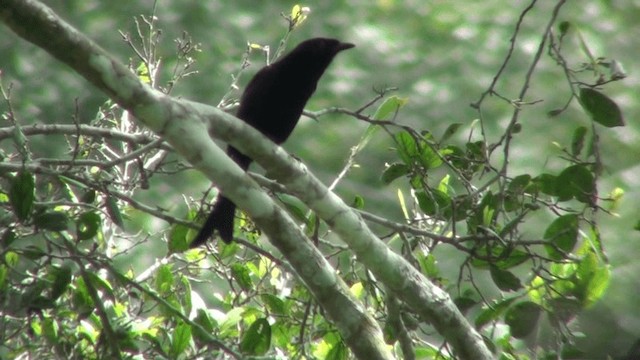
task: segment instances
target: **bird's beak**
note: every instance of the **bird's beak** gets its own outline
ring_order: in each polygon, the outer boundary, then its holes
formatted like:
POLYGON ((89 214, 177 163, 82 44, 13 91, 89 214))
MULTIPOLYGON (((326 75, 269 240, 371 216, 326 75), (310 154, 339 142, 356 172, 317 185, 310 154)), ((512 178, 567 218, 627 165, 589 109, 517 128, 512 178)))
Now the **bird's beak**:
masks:
POLYGON ((355 47, 355 45, 351 43, 340 43, 337 50, 338 52, 341 51, 349 49, 355 47))

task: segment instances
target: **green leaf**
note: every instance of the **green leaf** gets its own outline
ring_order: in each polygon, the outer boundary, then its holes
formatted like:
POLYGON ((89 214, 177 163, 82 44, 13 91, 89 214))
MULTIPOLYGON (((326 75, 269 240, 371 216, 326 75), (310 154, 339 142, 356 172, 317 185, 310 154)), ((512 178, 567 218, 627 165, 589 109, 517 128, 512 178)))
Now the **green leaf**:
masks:
POLYGON ((91 212, 86 212, 80 215, 76 222, 77 236, 78 240, 81 241, 90 239, 97 235, 98 231, 101 226, 101 218, 96 212, 90 211, 91 212))
POLYGON ((279 194, 278 198, 284 205, 288 212, 296 219, 301 222, 306 223, 307 221, 306 214, 308 210, 304 204, 300 200, 295 197, 285 194, 279 194))
POLYGON ((35 181, 34 176, 30 173, 22 171, 12 181, 9 193, 9 199, 14 212, 20 221, 24 221, 31 215, 35 198, 35 181))
POLYGON ((169 353, 171 358, 176 359, 180 357, 185 351, 189 345, 192 337, 191 332, 191 326, 181 321, 175 328, 172 335, 171 340, 171 345, 169 353))
POLYGON ((391 96, 384 101, 378 108, 374 114, 373 117, 374 120, 383 120, 389 116, 389 115, 393 115, 402 107, 408 102, 408 98, 401 98, 397 96, 391 96))
POLYGON ((533 302, 519 302, 509 309, 505 315, 505 322, 510 328, 511 335, 516 338, 523 338, 532 332, 536 326, 541 313, 541 308, 533 302))
POLYGON ((215 329, 217 328, 217 324, 214 319, 211 318, 206 310, 202 309, 198 309, 196 317, 192 320, 199 325, 208 333, 204 334, 200 328, 196 327, 193 328, 193 334, 194 338, 204 342, 208 341, 209 335, 213 334, 215 329))
POLYGON ((591 88, 580 88, 579 101, 583 108, 588 112, 592 119, 594 121, 606 127, 611 127, 624 126, 624 120, 620 109, 616 103, 608 97, 600 92, 591 88))
POLYGON ((578 201, 588 204, 592 204, 594 200, 593 198, 596 190, 595 187, 595 179, 592 173, 584 165, 573 165, 563 170, 558 176, 556 184, 556 191, 559 201, 566 201, 575 197, 578 201))
POLYGON ((473 159, 480 160, 484 160, 485 158, 485 143, 482 141, 478 141, 474 142, 470 142, 465 144, 468 156, 473 159))
POLYGON ((398 155, 407 166, 413 164, 413 159, 417 157, 418 153, 418 148, 416 142, 414 138, 409 132, 405 131, 401 131, 394 136, 396 142, 398 155))
POLYGON ((9 228, 3 232, 1 237, 0 238, 0 247, 7 248, 17 239, 17 236, 13 229, 9 228))
POLYGON ((582 305, 586 308, 596 303, 604 294, 610 282, 610 266, 601 262, 593 251, 589 251, 581 260, 578 265, 576 273, 576 287, 577 297, 582 301, 582 305))
POLYGON ((523 287, 520 281, 513 273, 505 270, 502 270, 495 266, 490 266, 490 273, 493 280, 500 290, 505 291, 513 291, 518 290, 523 287))
POLYGON ((365 201, 363 197, 359 195, 356 195, 351 206, 352 207, 355 209, 363 209, 364 207, 365 201))
POLYGON ((464 124, 461 123, 454 123, 449 125, 443 134, 441 138, 440 142, 443 142, 447 140, 457 132, 459 128, 464 124))
POLYGON ((517 299, 515 298, 509 298, 501 301, 487 308, 482 310, 476 318, 474 323, 476 328, 479 329, 488 323, 495 320, 504 313, 511 304, 513 302, 517 299))
POLYGON ((512 179, 510 183, 509 182, 508 190, 516 194, 522 194, 530 183, 531 183, 531 176, 527 174, 523 174, 516 177, 512 179))
POLYGON ((409 168, 406 164, 400 163, 393 163, 388 166, 384 171, 381 178, 382 182, 386 185, 388 185, 396 179, 400 177, 404 176, 409 173, 409 168))
POLYGON ((438 216, 446 218, 450 218, 452 213, 451 208, 451 198, 445 193, 437 189, 433 189, 429 192, 419 191, 415 193, 420 208, 426 215, 433 216, 438 216))
POLYGON ((75 283, 72 299, 72 303, 75 310, 82 316, 87 316, 93 312, 96 307, 91 296, 83 278, 79 276, 75 283))
POLYGON ((572 137, 571 150, 571 154, 576 157, 579 156, 584 146, 585 137, 588 131, 586 127, 582 126, 575 129, 572 137))
POLYGON ((348 359, 348 350, 342 341, 337 341, 332 347, 329 351, 325 359, 328 360, 344 360, 348 359))
POLYGON ((180 253, 185 251, 189 249, 190 242, 188 242, 187 237, 190 232, 190 228, 181 224, 177 224, 172 227, 169 236, 168 247, 169 253, 180 253))
POLYGON ((515 249, 511 247, 495 246, 490 246, 490 253, 485 246, 476 250, 478 257, 471 260, 472 267, 473 266, 480 269, 488 269, 492 266, 495 266, 500 269, 505 270, 517 266, 530 259, 531 255, 523 251, 515 249))
POLYGON ((459 147, 453 145, 449 145, 442 149, 441 150, 441 154, 455 167, 461 170, 466 170, 470 162, 467 161, 465 152, 459 147))
POLYGON ((107 195, 106 204, 106 209, 109 216, 112 222, 121 229, 124 229, 124 224, 122 216, 116 200, 113 196, 107 195))
POLYGON ((61 212, 57 211, 45 211, 47 212, 40 213, 34 216, 34 224, 39 228, 52 231, 62 231, 67 230, 69 220, 66 213, 61 212))
MULTIPOLYGON (((42 321, 43 333, 44 337, 48 339, 52 343, 56 344, 60 343, 62 339, 59 338, 59 330, 60 330, 58 322, 55 318, 47 317, 42 321)), ((43 309, 49 306, 44 306, 40 308, 43 309)), ((39 301, 36 303, 40 303, 39 301)))
POLYGON ((577 241, 579 231, 579 219, 577 215, 573 214, 570 214, 561 216, 556 219, 549 225, 544 234, 544 238, 552 244, 556 246, 546 245, 545 246, 548 256, 555 260, 559 260, 563 259, 565 255, 561 252, 568 253, 572 251, 577 241), (557 249, 561 250, 562 252, 558 251, 557 249))
POLYGON ((428 144, 424 142, 422 142, 419 144, 422 149, 420 156, 420 162, 425 169, 433 169, 438 167, 442 165, 443 161, 440 155, 428 144))
POLYGON ((232 276, 240 286, 243 290, 247 291, 253 289, 253 283, 251 278, 249 269, 245 266, 239 263, 234 263, 231 267, 232 276))
POLYGON ((480 303, 476 298, 469 294, 464 294, 454 299, 454 302, 457 308, 463 313, 464 313, 473 307, 480 303))
POLYGON ((547 116, 551 118, 559 115, 565 110, 563 109, 554 109, 547 112, 547 116))
POLYGON ((97 289, 102 291, 106 293, 109 297, 115 297, 116 295, 113 290, 112 286, 108 280, 102 278, 98 273, 94 272, 88 272, 87 277, 90 281, 93 286, 97 289))
POLYGON ((159 267, 156 272, 155 285, 156 290, 161 294, 165 295, 170 293, 174 283, 174 277, 172 273, 172 264, 164 264, 159 267))
POLYGON ((268 352, 271 344, 271 326, 266 318, 260 318, 253 322, 244 335, 240 344, 240 349, 244 354, 255 355, 263 355, 268 352))
POLYGON ((559 28, 561 36, 564 36, 570 28, 571 27, 571 23, 568 21, 564 21, 559 24, 559 28))
POLYGON ((264 302, 268 310, 273 313, 279 315, 286 315, 288 308, 285 303, 283 299, 277 296, 272 294, 265 293, 261 295, 262 302, 264 302))
POLYGON ((580 301, 575 298, 569 297, 559 297, 548 300, 548 307, 553 316, 549 316, 557 321, 559 321, 567 323, 575 318, 575 317, 583 308, 581 305, 580 301))
POLYGON ((87 204, 92 204, 95 202, 96 198, 96 191, 91 189, 86 190, 81 197, 81 202, 87 204))
POLYGON ((70 266, 53 266, 49 275, 52 279, 52 283, 51 287, 50 300, 54 301, 58 299, 66 290, 72 279, 71 270, 70 266))
POLYGON ((557 176, 550 174, 544 173, 532 179, 532 184, 526 188, 526 192, 530 194, 536 194, 539 192, 552 196, 557 196, 557 189, 558 185, 557 176))

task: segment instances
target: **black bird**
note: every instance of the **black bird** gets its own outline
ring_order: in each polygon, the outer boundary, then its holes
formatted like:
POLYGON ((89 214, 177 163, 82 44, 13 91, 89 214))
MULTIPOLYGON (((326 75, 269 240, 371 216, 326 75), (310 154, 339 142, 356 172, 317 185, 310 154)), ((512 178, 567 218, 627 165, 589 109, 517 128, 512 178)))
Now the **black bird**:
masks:
MULTIPOLYGON (((283 143, 289 136, 297 123, 308 100, 315 90, 320 78, 338 52, 354 47, 353 44, 340 42, 339 40, 327 38, 314 38, 302 42, 288 54, 274 63, 264 67, 250 81, 241 97, 237 117, 255 128, 277 144, 283 143)), ((224 242, 230 243, 233 238, 235 204, 228 198, 218 195, 217 201, 200 231, 190 245, 191 249, 203 244, 217 231, 224 242)), ((253 160, 232 146, 228 146, 227 154, 245 171, 253 160)))

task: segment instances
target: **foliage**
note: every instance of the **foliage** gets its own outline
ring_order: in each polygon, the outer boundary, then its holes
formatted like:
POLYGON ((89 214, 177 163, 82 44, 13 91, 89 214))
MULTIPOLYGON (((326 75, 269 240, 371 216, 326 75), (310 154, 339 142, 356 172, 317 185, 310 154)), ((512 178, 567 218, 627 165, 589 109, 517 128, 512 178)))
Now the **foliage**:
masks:
MULTIPOLYGON (((227 245, 220 242, 205 249, 185 251, 211 196, 184 200, 189 209, 183 218, 136 200, 136 192, 150 187, 150 178, 160 178, 187 171, 188 165, 171 157, 171 149, 152 133, 138 127, 128 114, 109 101, 99 109, 93 122, 52 129, 25 125, 12 110, 10 92, 3 88, 6 107, 3 117, 11 122, 11 132, 0 140, 13 139, 16 151, 2 156, 0 219, 2 254, 0 265, 0 298, 4 317, 2 355, 8 357, 49 354, 51 358, 100 358, 281 357, 345 359, 350 355, 336 328, 323 315, 323 311, 282 260, 270 252, 247 217, 237 222, 236 235, 244 240, 227 245), (70 155, 63 159, 45 159, 31 150, 32 135, 49 131, 66 136, 70 155), (132 270, 131 255, 164 241, 168 254, 140 274, 132 270), (131 219, 145 212, 172 224, 159 234, 131 233, 131 219)), ((453 122, 441 136, 402 123, 403 107, 412 101, 385 90, 359 110, 330 109, 309 114, 317 118, 337 113, 368 123, 341 174, 357 166, 357 158, 377 133, 385 133, 394 145, 395 158, 379 176, 389 189, 395 185, 407 223, 395 223, 364 212, 363 217, 383 227, 387 244, 453 295, 457 306, 482 333, 491 349, 502 358, 527 358, 528 349, 520 339, 535 341, 536 333, 547 326, 554 331, 557 346, 533 348, 539 358, 579 353, 570 341, 574 316, 596 303, 607 289, 611 272, 597 220, 610 202, 618 201, 623 192, 617 189, 609 196, 600 195, 599 182, 605 164, 598 141, 600 132, 624 124, 620 107, 604 93, 608 85, 625 77, 614 60, 594 57, 574 24, 558 23, 554 13, 520 92, 515 101, 495 90, 514 48, 509 51, 492 84, 473 105, 478 119, 470 125, 453 122), (555 172, 514 173, 511 169, 513 140, 527 135, 519 116, 534 103, 525 100, 529 83, 544 52, 558 65, 558 71, 566 77, 569 99, 563 108, 551 111, 549 120, 561 117, 570 104, 578 102, 585 111, 585 122, 559 145, 563 155, 553 160, 560 169, 555 172), (490 137, 483 109, 488 95, 500 98, 513 115, 498 137, 490 137), (457 281, 440 273, 438 249, 452 246, 463 257, 457 281), (579 40, 583 63, 568 64, 563 43, 573 35, 579 40), (540 218, 547 219, 544 229, 525 230, 527 224, 540 218), (492 284, 476 281, 485 274, 492 284)), ((456 357, 425 322, 395 300, 353 256, 349 249, 333 241, 328 228, 293 197, 282 193, 277 197, 301 224, 369 312, 384 325, 385 339, 399 356, 441 359, 456 357)), ((147 36, 138 47, 128 35, 124 36, 138 57, 134 70, 141 79, 168 94, 189 74, 197 47, 187 35, 178 40, 179 61, 168 84, 158 85, 159 58, 155 52, 156 22, 149 16, 138 25, 147 36)), ((284 40, 307 16, 303 8, 293 7, 284 40)), ((353 208, 362 208, 368 197, 356 195, 353 208)), ((218 106, 233 107, 232 90, 218 106)), ((251 44, 246 51, 265 49, 251 44)), ((518 22, 513 38, 521 32, 518 22)))

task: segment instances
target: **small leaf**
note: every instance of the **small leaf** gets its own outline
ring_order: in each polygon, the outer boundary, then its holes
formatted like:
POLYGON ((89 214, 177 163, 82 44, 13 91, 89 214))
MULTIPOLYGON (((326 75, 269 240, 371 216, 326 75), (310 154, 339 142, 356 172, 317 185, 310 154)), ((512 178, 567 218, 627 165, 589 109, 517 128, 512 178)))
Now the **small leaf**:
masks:
POLYGON ((580 126, 574 131, 572 139, 571 148, 571 152, 573 156, 579 156, 583 148, 584 144, 585 135, 587 134, 587 128, 583 126, 580 126))
POLYGON ((375 120, 384 120, 389 116, 394 114, 409 101, 407 98, 401 98, 397 96, 391 96, 384 101, 377 109, 372 118, 375 120))
MULTIPOLYGON (((172 227, 169 236, 168 247, 169 253, 180 253, 185 251, 189 249, 190 242, 187 242, 187 237, 191 229, 184 225, 180 224, 177 224, 172 227)), ((190 239, 191 242, 194 239, 190 239)))
POLYGON ((91 189, 88 189, 90 190, 85 191, 81 197, 81 199, 80 201, 85 204, 93 204, 96 198, 96 191, 91 189))
POLYGON ((510 305, 517 298, 509 298, 504 300, 482 310, 476 318, 474 322, 476 329, 480 329, 485 325, 490 322, 497 319, 510 305))
POLYGON ((46 211, 46 212, 38 214, 34 217, 34 224, 39 228, 52 231, 62 231, 67 230, 68 226, 68 220, 67 214, 62 212, 56 211, 46 211))
POLYGON ((170 357, 176 359, 180 357, 185 351, 189 345, 192 338, 191 331, 191 326, 182 322, 175 327, 171 339, 171 345, 169 353, 170 357))
POLYGON ((24 221, 31 215, 35 198, 35 181, 32 174, 22 171, 13 180, 9 192, 9 199, 14 212, 20 221, 24 221))
POLYGON ((424 274, 431 279, 438 278, 440 275, 439 270, 436 264, 436 260, 432 253, 426 256, 422 255, 418 256, 418 261, 421 269, 424 274))
POLYGON ((451 198, 445 193, 436 189, 426 192, 422 191, 416 192, 416 197, 420 208, 426 215, 435 216, 439 216, 447 218, 451 217, 451 198))
POLYGON ((247 291, 252 289, 253 285, 249 270, 246 266, 238 263, 234 263, 231 267, 232 276, 240 286, 243 290, 247 291))
POLYGON ((420 156, 420 161, 422 165, 425 169, 432 169, 441 166, 443 162, 441 156, 437 152, 433 150, 431 146, 423 142, 419 144, 422 149, 420 156))
POLYGON ((541 308, 533 302, 519 302, 509 309, 505 315, 505 322, 510 328, 511 335, 516 338, 523 338, 530 334, 536 326, 541 313, 541 308))
POLYGON ((608 196, 609 204, 606 209, 611 212, 616 212, 621 204, 623 198, 625 193, 624 189, 623 189, 619 187, 614 187, 616 188, 612 189, 608 196))
POLYGON ((264 302, 268 310, 273 313, 279 315, 285 315, 287 311, 287 306, 285 305, 285 301, 281 298, 277 296, 272 294, 265 293, 261 295, 262 302, 264 302))
POLYGON ((596 255, 593 251, 589 250, 587 254, 580 261, 577 268, 575 281, 576 283, 577 297, 581 300, 582 304, 585 308, 595 304, 604 294, 610 282, 610 278, 611 274, 609 265, 599 261, 596 255))
POLYGON ((561 36, 564 36, 570 28, 571 27, 571 23, 568 21, 564 21, 559 24, 559 28, 561 36))
POLYGON ((579 230, 579 220, 577 215, 573 214, 570 214, 561 216, 556 219, 549 225, 544 234, 544 238, 552 244, 556 246, 546 245, 545 246, 547 253, 552 259, 557 260, 563 259, 565 255, 561 252, 568 253, 573 249, 577 241, 579 230), (562 252, 558 251, 557 249, 561 250, 562 252))
POLYGON ((332 347, 327 354, 325 360, 344 360, 348 359, 348 351, 346 347, 342 341, 337 341, 332 347))
POLYGON ((271 344, 271 338, 272 334, 271 330, 271 326, 266 318, 260 318, 251 324, 251 325, 247 331, 246 331, 240 344, 240 349, 244 354, 253 355, 263 355, 268 352, 271 344))
POLYGON ((121 229, 124 229, 124 224, 122 216, 116 200, 113 196, 107 195, 106 204, 107 209, 106 209, 111 221, 121 229))
POLYGON ((278 199, 284 204, 286 209, 293 217, 299 221, 306 223, 307 221, 306 214, 308 210, 305 206, 300 200, 295 197, 286 194, 278 195, 278 199))
POLYGON ((114 297, 116 296, 114 292, 113 287, 109 281, 100 277, 99 273, 93 272, 88 272, 87 277, 93 286, 100 290, 104 292, 110 297, 114 297))
POLYGON ((548 195, 553 196, 557 196, 557 176, 550 174, 544 173, 532 179, 532 184, 525 191, 530 194, 536 194, 537 192, 541 192, 548 195))
POLYGON ((84 280, 82 277, 81 277, 76 280, 73 290, 72 302, 74 309, 79 312, 81 316, 86 316, 95 310, 96 307, 91 296, 84 280))
POLYGON ((615 60, 612 60, 610 64, 610 79, 613 80, 619 80, 624 79, 627 75, 621 63, 615 60))
POLYGON ((464 124, 460 123, 454 123, 450 125, 449 125, 443 134, 441 138, 440 142, 443 142, 447 140, 457 132, 459 128, 464 124))
POLYGON ((519 290, 522 286, 520 280, 512 273, 506 270, 502 270, 495 266, 490 266, 490 273, 493 280, 500 290, 505 291, 512 291, 519 290))
POLYGON ((67 266, 63 266, 59 267, 56 266, 51 269, 50 276, 53 277, 51 289, 50 300, 54 301, 58 299, 66 290, 72 279, 71 268, 67 266))
POLYGON ((141 62, 138 66, 136 70, 136 73, 139 79, 140 80, 146 84, 151 84, 151 78, 149 75, 149 70, 147 66, 144 62, 141 62))
POLYGON ((525 175, 520 175, 512 179, 512 180, 509 184, 508 190, 516 194, 522 194, 531 181, 531 176, 527 174, 523 174, 525 175))
POLYGON ((217 327, 215 320, 211 318, 206 310, 202 309, 197 309, 197 315, 193 321, 197 324, 201 326, 207 333, 203 333, 201 329, 197 327, 193 327, 193 337, 201 341, 205 342, 209 339, 209 335, 214 333, 214 332, 217 327))
POLYGON ((463 295, 454 299, 454 303, 456 306, 463 314, 470 309, 478 304, 479 302, 478 300, 466 294, 463 295))
POLYGON ((362 196, 356 195, 354 198, 354 200, 351 206, 355 209, 363 209, 364 207, 364 199, 362 196))
POLYGON ((592 204, 595 191, 595 179, 592 173, 584 165, 573 165, 563 170, 558 176, 556 185, 557 187, 556 191, 559 201, 566 201, 575 197, 578 201, 588 204, 592 204))
POLYGON ((5 249, 10 247, 9 246, 17 239, 17 236, 13 229, 9 228, 4 231, 0 239, 0 247, 5 248, 5 249))
POLYGON ((604 126, 609 127, 624 126, 624 120, 620 109, 616 103, 607 96, 596 90, 589 88, 581 88, 579 98, 580 103, 584 109, 588 112, 592 119, 594 121, 604 126))
POLYGON ((394 136, 397 146, 397 152, 399 156, 405 164, 410 165, 413 163, 413 159, 418 155, 418 150, 416 142, 413 136, 409 132, 405 131, 401 131, 394 136))
POLYGON ((548 301, 548 306, 552 315, 550 317, 557 321, 558 320, 567 323, 574 319, 575 317, 583 308, 578 300, 574 298, 568 297, 561 297, 559 298, 554 298, 548 301))
POLYGON ((99 229, 101 225, 101 219, 99 215, 92 211, 90 212, 86 212, 80 215, 76 222, 77 236, 78 240, 81 241, 90 239, 97 235, 99 229))
POLYGON ((394 181, 394 180, 407 174, 410 168, 406 165, 401 163, 393 163, 388 166, 384 171, 381 178, 382 182, 387 185, 394 181))
POLYGON ((292 7, 290 18, 291 18, 291 24, 292 28, 294 28, 300 25, 306 20, 308 12, 309 14, 310 12, 310 8, 306 7, 301 7, 301 6, 297 4, 292 7))
POLYGON ((552 118, 557 116, 561 114, 564 110, 565 109, 553 109, 555 110, 550 110, 547 114, 548 117, 552 118))
POLYGON ((161 294, 168 294, 171 290, 174 283, 174 277, 172 273, 172 265, 166 264, 168 265, 162 265, 158 268, 156 272, 155 285, 156 290, 161 294))

